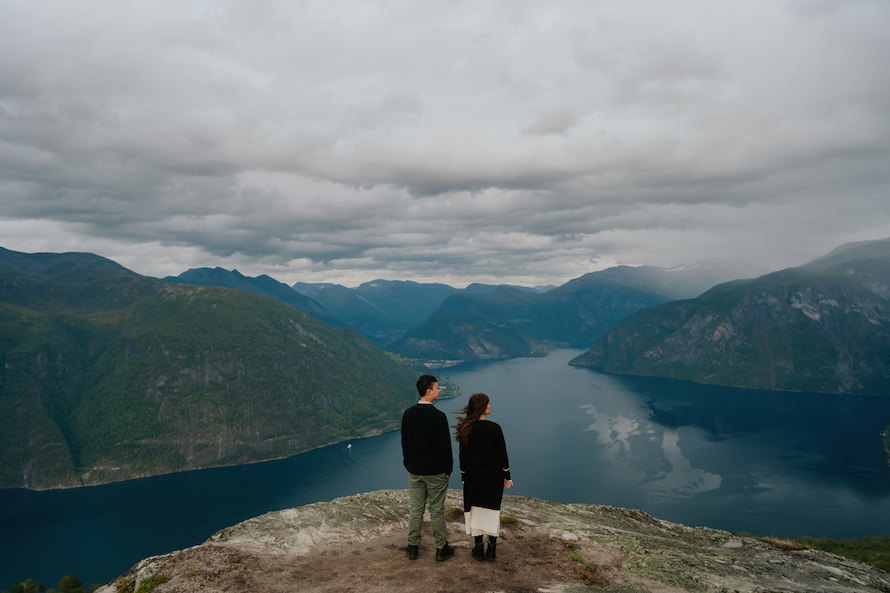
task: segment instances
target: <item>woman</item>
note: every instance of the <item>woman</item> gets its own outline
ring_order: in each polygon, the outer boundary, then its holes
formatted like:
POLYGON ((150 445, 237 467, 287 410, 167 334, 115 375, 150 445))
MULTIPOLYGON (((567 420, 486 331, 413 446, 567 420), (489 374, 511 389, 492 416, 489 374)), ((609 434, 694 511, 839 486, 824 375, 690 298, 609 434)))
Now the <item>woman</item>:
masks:
POLYGON ((467 406, 458 413, 463 414, 456 426, 456 439, 459 443, 459 459, 463 485, 466 532, 474 537, 473 559, 494 561, 496 557, 496 545, 500 524, 500 509, 504 487, 509 488, 513 486, 503 434, 499 425, 485 419, 492 412, 489 397, 483 393, 475 393, 470 398, 467 406), (488 534, 488 549, 484 549, 483 536, 488 534))

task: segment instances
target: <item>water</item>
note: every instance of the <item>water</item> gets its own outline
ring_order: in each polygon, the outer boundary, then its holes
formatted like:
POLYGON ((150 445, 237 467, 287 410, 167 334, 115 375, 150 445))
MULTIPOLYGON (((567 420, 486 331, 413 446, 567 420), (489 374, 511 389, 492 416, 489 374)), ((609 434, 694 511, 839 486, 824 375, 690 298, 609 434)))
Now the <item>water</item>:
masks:
POLYGON ((562 502, 584 502, 638 508, 665 520, 780 537, 810 536, 849 537, 890 534, 890 471, 882 449, 881 432, 890 422, 890 398, 790 393, 710 387, 675 381, 611 376, 583 369, 562 366, 578 352, 562 350, 541 361, 516 359, 500 363, 468 365, 451 375, 465 390, 484 391, 493 397, 493 419, 504 427, 515 485, 511 493, 531 495, 562 502))
MULTIPOLYGON (((890 421, 890 398, 781 393, 708 387, 663 380, 613 377, 565 364, 580 352, 564 350, 542 359, 516 359, 492 363, 476 363, 437 372, 460 386, 464 395, 456 400, 442 399, 437 406, 451 416, 475 390, 487 392, 492 398, 492 419, 503 426, 515 483, 509 494, 528 495, 563 502, 581 502, 639 508, 665 520, 780 537, 808 535, 840 538, 890 534, 890 472, 881 448, 881 431, 890 421)), ((96 487, 46 492, 0 490, 0 590, 31 576, 53 586, 64 574, 75 573, 88 584, 109 581, 144 557, 196 545, 221 528, 266 512, 383 488, 406 488, 398 432, 318 449, 283 461, 182 473, 96 487)), ((456 473, 450 486, 461 488, 456 473)))

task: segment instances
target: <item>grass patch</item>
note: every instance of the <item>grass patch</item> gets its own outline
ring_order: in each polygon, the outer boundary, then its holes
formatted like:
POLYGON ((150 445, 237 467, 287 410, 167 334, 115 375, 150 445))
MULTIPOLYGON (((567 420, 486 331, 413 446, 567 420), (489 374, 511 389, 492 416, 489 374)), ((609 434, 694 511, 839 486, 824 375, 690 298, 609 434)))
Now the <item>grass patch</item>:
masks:
POLYGON ((605 565, 600 565, 589 562, 580 555, 572 552, 568 557, 579 565, 575 569, 573 576, 588 586, 596 586, 604 588, 611 585, 611 580, 608 574, 612 567, 605 565))
POLYGON ((464 512, 462 508, 451 507, 446 509, 444 514, 447 521, 452 522, 464 521, 465 516, 464 512))
POLYGON ((515 517, 505 514, 500 515, 500 523, 502 526, 518 524, 519 520, 515 517))
POLYGON ((163 574, 157 574, 142 581, 135 593, 147 593, 162 584, 168 581, 169 577, 163 574))
POLYGON ((807 547, 797 541, 787 539, 783 539, 771 537, 763 537, 759 540, 780 549, 794 551, 804 549, 807 547))
POLYGON ((890 535, 881 537, 866 537, 860 540, 851 538, 838 540, 825 537, 821 538, 805 537, 792 540, 808 548, 817 549, 833 553, 864 562, 890 573, 890 535))

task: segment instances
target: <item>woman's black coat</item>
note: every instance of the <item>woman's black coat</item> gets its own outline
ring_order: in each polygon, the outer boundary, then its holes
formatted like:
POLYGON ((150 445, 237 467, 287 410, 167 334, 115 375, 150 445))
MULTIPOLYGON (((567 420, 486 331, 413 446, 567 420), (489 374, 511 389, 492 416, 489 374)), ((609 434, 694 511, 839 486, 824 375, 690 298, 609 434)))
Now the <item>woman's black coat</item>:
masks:
POLYGON ((459 452, 461 475, 463 481, 464 503, 465 513, 473 506, 499 510, 503 494, 504 481, 510 479, 510 471, 505 442, 501 428, 498 424, 487 420, 479 420, 473 423, 466 443, 460 440, 459 452))

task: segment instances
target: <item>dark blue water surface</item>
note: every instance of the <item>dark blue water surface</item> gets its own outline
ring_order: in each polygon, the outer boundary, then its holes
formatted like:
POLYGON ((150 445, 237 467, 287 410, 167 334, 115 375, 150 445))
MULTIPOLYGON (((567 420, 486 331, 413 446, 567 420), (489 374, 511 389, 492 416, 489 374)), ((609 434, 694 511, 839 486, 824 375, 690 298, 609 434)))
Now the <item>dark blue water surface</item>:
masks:
MULTIPOLYGON (((665 520, 763 535, 853 537, 890 534, 890 474, 881 444, 881 432, 890 421, 890 398, 768 392, 711 387, 662 380, 618 377, 566 366, 577 351, 562 350, 543 358, 469 364, 437 372, 462 388, 459 398, 441 400, 437 406, 451 416, 475 390, 487 392, 492 400, 492 420, 500 423, 505 432, 515 486, 508 494, 529 495, 562 502, 581 502, 639 508, 665 520)), ((220 529, 266 512, 378 489, 407 487, 397 432, 314 450, 288 459, 252 465, 180 473, 96 487, 44 492, 0 489, 0 590, 32 576, 52 587, 64 574, 75 573, 88 585, 111 580, 144 557, 196 545, 220 529)), ((455 474, 451 487, 461 487, 455 474)))

